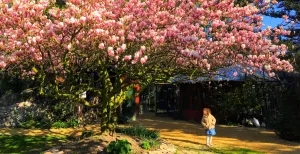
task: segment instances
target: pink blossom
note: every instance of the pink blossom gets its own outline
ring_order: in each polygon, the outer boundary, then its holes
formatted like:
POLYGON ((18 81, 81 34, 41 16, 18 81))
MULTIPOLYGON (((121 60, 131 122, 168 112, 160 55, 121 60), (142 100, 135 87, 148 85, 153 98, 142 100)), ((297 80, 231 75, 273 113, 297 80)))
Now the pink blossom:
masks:
POLYGON ((86 17, 82 16, 81 18, 80 16, 80 23, 83 24, 86 22, 86 17))
POLYGON ((140 59, 141 64, 144 65, 142 64, 146 63, 147 59, 143 57, 143 58, 140 59))
POLYGON ((182 64, 183 63, 183 59, 181 58, 177 58, 176 63, 178 64, 182 64))
POLYGON ((129 61, 133 58, 132 57, 131 55, 127 55, 122 59, 125 61, 129 61))
POLYGON ((283 15, 282 18, 286 20, 288 19, 288 16, 287 15, 283 15))
POLYGON ((124 36, 122 37, 121 38, 120 40, 122 44, 123 43, 125 42, 125 37, 124 36))
POLYGON ((113 47, 108 47, 108 54, 111 58, 112 57, 114 56, 114 52, 113 47))
POLYGON ((116 36, 112 36, 111 40, 109 41, 113 44, 115 44, 117 41, 117 37, 116 36))
POLYGON ((146 47, 145 46, 141 46, 141 51, 145 51, 146 49, 146 47))
POLYGON ((105 45, 104 47, 104 43, 100 43, 98 47, 100 49, 104 49, 105 45))
POLYGON ((123 51, 125 51, 127 46, 125 45, 127 44, 122 44, 121 48, 122 48, 123 51))
POLYGON ((247 47, 245 46, 247 45, 243 44, 241 45, 242 49, 245 49, 247 47))
POLYGON ((136 64, 138 62, 136 60, 132 60, 131 63, 132 64, 136 64))
POLYGON ((0 61, 0 68, 4 69, 5 68, 7 64, 6 63, 2 61, 1 63, 0 61))
POLYGON ((272 0, 272 3, 273 5, 278 4, 277 0, 272 0))
POLYGON ((274 77, 275 75, 275 73, 273 72, 269 73, 268 74, 269 77, 274 77))
POLYGON ((237 54, 237 58, 239 59, 243 59, 243 55, 241 54, 237 54))
POLYGON ((206 66, 207 62, 207 59, 203 59, 202 61, 204 65, 205 64, 206 66))
POLYGON ((71 50, 72 46, 72 44, 70 42, 67 47, 68 50, 71 50))
POLYGON ((114 59, 116 61, 118 61, 119 57, 120 56, 115 56, 114 59))
POLYGON ((233 77, 236 77, 238 74, 239 73, 235 71, 233 74, 233 77))
POLYGON ((211 65, 210 64, 206 64, 207 71, 208 70, 210 70, 211 65))
MULTIPOLYGON (((129 1, 96 0, 92 2, 79 0, 69 0, 66 9, 60 9, 49 5, 48 1, 44 0, 32 3, 27 0, 23 0, 8 8, 4 5, 0 5, 1 23, 0 33, 5 39, 0 40, 0 54, 6 56, 0 61, 1 69, 10 69, 5 65, 24 66, 24 68, 19 67, 20 71, 25 70, 27 64, 47 66, 49 62, 48 51, 50 51, 53 62, 61 72, 71 68, 63 68, 62 62, 67 59, 67 63, 74 64, 79 55, 89 55, 89 60, 80 61, 83 67, 93 65, 97 68, 99 58, 104 59, 114 60, 117 65, 123 65, 123 60, 129 68, 131 64, 159 63, 163 61, 171 61, 175 59, 178 67, 191 67, 196 66, 209 72, 213 72, 215 68, 219 68, 229 64, 239 65, 245 68, 251 66, 254 72, 254 68, 260 68, 266 65, 266 70, 271 73, 273 70, 292 71, 294 67, 287 61, 281 60, 280 56, 285 54, 287 47, 276 43, 279 35, 289 35, 290 32, 281 27, 277 28, 268 28, 259 32, 254 29, 262 27, 262 11, 268 9, 271 1, 255 0, 255 5, 235 6, 232 1, 224 0, 217 3, 213 1, 203 0, 199 6, 195 7, 198 2, 190 0, 180 3, 173 1, 158 0, 144 1, 133 0, 129 1), (66 59, 62 59, 64 52, 60 47, 64 47, 69 52, 66 59), (148 59, 144 54, 158 58, 148 59), (44 16, 47 8, 50 17, 44 16), (164 60, 159 59, 160 53, 164 60), (230 23, 226 19, 231 19, 230 23)), ((51 72, 54 68, 44 68, 51 72)), ((289 17, 284 15, 284 19, 288 21, 289 17)), ((66 67, 74 67, 73 64, 66 67)), ((251 71, 245 70, 245 74, 251 71)), ((136 67, 142 70, 143 67, 136 67)), ((275 0, 271 3, 276 4, 275 0)))
POLYGON ((123 29, 118 31, 118 35, 122 37, 123 36, 124 36, 125 31, 123 29))

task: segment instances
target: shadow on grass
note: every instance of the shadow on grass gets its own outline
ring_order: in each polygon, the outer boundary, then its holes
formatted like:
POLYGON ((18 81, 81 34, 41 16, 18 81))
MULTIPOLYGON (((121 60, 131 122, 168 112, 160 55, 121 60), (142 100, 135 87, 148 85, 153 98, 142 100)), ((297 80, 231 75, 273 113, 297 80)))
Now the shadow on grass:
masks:
POLYGON ((0 135, 0 153, 19 153, 23 154, 28 153, 38 153, 46 150, 50 148, 61 144, 67 141, 67 137, 55 136, 24 136, 16 135, 12 136, 6 135, 0 135))

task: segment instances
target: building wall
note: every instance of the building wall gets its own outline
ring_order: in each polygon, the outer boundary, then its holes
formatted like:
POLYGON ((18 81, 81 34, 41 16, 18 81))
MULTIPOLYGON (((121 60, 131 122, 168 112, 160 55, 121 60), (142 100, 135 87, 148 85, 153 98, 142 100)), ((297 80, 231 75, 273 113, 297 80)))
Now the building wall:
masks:
POLYGON ((188 83, 184 83, 180 84, 180 93, 179 98, 180 113, 183 119, 186 120, 201 121, 203 112, 203 108, 207 108, 205 107, 211 108, 213 113, 215 112, 213 111, 215 103, 213 98, 215 97, 219 97, 218 95, 223 91, 229 91, 234 88, 233 87, 239 86, 243 83, 242 82, 236 81, 230 82, 215 81, 211 82, 204 82, 192 84, 188 83))

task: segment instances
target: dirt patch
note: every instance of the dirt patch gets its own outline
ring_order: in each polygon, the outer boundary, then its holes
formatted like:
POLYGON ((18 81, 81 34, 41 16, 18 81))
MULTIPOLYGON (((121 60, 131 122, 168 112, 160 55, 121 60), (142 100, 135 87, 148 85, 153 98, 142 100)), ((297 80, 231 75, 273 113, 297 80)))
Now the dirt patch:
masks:
POLYGON ((116 139, 121 140, 128 140, 132 145, 132 153, 135 154, 174 154, 177 148, 173 145, 167 142, 162 140, 161 142, 162 142, 160 146, 156 149, 152 151, 145 150, 140 147, 140 141, 142 140, 132 138, 132 137, 118 133, 113 136, 111 136, 105 133, 105 134, 100 135, 96 135, 79 141, 71 142, 65 144, 57 147, 55 147, 46 151, 45 154, 75 154, 73 153, 80 154, 87 154, 85 153, 94 154, 105 154, 107 145, 112 141, 116 141, 116 139))
POLYGON ((132 145, 132 152, 135 153, 143 153, 144 150, 140 148, 139 143, 132 138, 128 136, 121 134, 116 134, 113 136, 111 136, 106 133, 101 135, 96 135, 88 138, 63 144, 63 145, 47 150, 45 153, 50 154, 58 153, 71 154, 75 154, 73 153, 80 154, 87 154, 85 153, 94 154, 100 154, 105 153, 107 145, 112 141, 116 141, 116 139, 121 140, 128 140, 132 145))

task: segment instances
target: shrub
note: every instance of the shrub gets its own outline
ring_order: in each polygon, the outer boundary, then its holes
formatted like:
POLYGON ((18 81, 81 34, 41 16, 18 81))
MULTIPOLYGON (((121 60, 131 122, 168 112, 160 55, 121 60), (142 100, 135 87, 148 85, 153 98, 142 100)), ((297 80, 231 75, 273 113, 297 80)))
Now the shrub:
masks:
POLYGON ((144 140, 141 145, 141 148, 148 150, 150 150, 150 148, 155 148, 159 146, 160 144, 160 142, 154 139, 146 139, 148 140, 144 140))
POLYGON ((280 114, 275 125, 276 133, 283 139, 293 141, 300 141, 300 133, 299 129, 300 125, 300 112, 299 114, 300 106, 300 92, 299 88, 295 87, 293 88, 288 88, 286 92, 284 92, 282 98, 281 96, 281 101, 279 109, 279 114, 280 114))
POLYGON ((151 147, 149 142, 147 141, 143 141, 141 145, 142 148, 148 150, 150 150, 151 147))
POLYGON ((66 122, 58 121, 56 123, 55 121, 52 125, 52 128, 67 128, 68 126, 66 122))
POLYGON ((65 121, 67 122, 61 121, 57 121, 52 124, 52 128, 74 128, 79 126, 79 123, 77 119, 71 119, 69 120, 65 121))
POLYGON ((261 120, 261 112, 264 106, 263 106, 265 98, 263 95, 264 94, 263 90, 267 91, 264 87, 263 89, 261 84, 251 80, 247 81, 241 85, 237 85, 234 89, 232 88, 228 89, 225 87, 215 92, 216 96, 213 99, 214 103, 215 101, 215 105, 211 108, 216 111, 216 115, 215 115, 219 122, 219 123, 226 124, 240 123, 244 118, 251 118, 255 117, 261 120))
POLYGON ((74 128, 79 126, 79 123, 77 119, 71 119, 67 121, 67 123, 68 127, 74 128))
POLYGON ((129 154, 131 151, 131 143, 126 140, 116 140, 118 141, 114 141, 110 142, 107 148, 107 153, 110 154, 129 154))
POLYGON ((159 146, 160 144, 160 142, 156 140, 152 139, 148 140, 146 140, 150 145, 150 147, 154 148, 159 146))
POLYGON ((134 136, 146 139, 158 139, 159 137, 159 133, 155 130, 149 130, 141 126, 135 125, 133 126, 131 126, 127 128, 118 128, 117 127, 116 132, 121 133, 132 136, 134 136))
POLYGON ((20 123, 19 126, 21 128, 28 129, 35 128, 36 124, 36 122, 32 119, 28 120, 25 121, 20 123))
POLYGON ((51 126, 51 121, 47 116, 47 115, 46 111, 39 111, 41 110, 37 107, 28 107, 26 108, 21 109, 15 108, 11 116, 17 117, 16 118, 16 127, 21 128, 29 129, 32 128, 49 129, 51 126))

